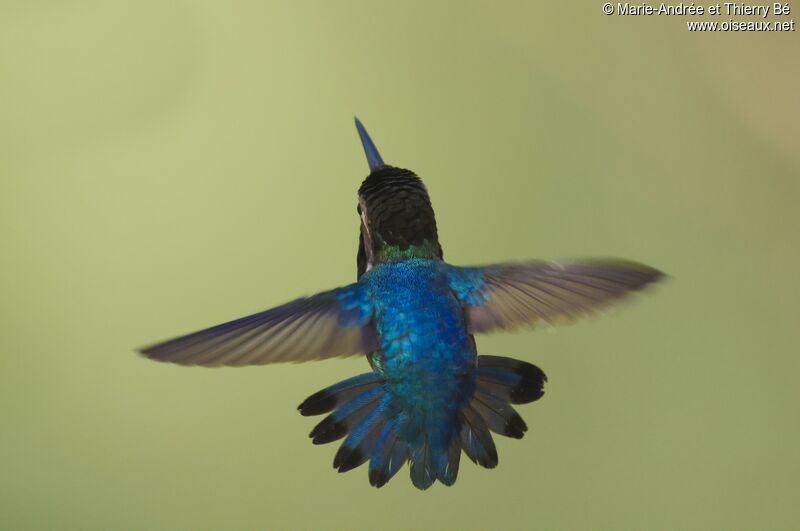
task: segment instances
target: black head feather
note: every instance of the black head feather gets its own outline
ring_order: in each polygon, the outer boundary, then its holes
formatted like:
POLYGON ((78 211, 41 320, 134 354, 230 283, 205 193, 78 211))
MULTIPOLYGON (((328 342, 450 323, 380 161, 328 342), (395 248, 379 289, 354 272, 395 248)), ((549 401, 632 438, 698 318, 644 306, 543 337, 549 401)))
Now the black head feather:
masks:
POLYGON ((393 257, 400 255, 404 258, 410 257, 403 255, 411 248, 420 249, 421 257, 442 259, 442 252, 439 244, 435 216, 427 190, 419 177, 409 170, 385 165, 374 170, 363 182, 359 190, 359 211, 366 226, 362 223, 360 249, 359 270, 365 262, 391 261, 393 257), (361 248, 365 253, 361 255, 361 248))

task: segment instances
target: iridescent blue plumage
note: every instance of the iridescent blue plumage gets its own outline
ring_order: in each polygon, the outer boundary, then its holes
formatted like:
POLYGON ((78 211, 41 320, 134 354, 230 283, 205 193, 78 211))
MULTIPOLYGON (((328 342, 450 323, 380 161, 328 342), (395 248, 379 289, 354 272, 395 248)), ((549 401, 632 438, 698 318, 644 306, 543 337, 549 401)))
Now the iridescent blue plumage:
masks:
POLYGON ((361 278, 374 303, 374 325, 378 335, 380 348, 372 357, 373 363, 386 379, 385 392, 390 399, 392 412, 415 412, 395 428, 409 449, 412 462, 412 478, 418 487, 427 487, 438 477, 445 481, 447 473, 447 450, 457 433, 458 414, 471 398, 475 383, 476 353, 474 343, 467 331, 463 308, 450 287, 445 264, 441 261, 413 259, 405 261, 378 265, 361 278))
POLYGON ((650 267, 617 260, 515 263, 463 268, 446 264, 438 238, 436 221, 426 187, 414 172, 385 164, 362 124, 355 120, 371 172, 359 189, 358 212, 361 220, 357 261, 357 282, 142 349, 142 353, 153 359, 186 365, 235 366, 321 359, 365 353, 372 369, 313 394, 298 407, 302 415, 328 414, 309 434, 316 445, 344 439, 332 463, 341 473, 369 462, 369 481, 377 488, 387 483, 408 460, 413 485, 424 490, 438 480, 448 486, 456 482, 461 452, 481 466, 492 469, 499 461, 491 432, 520 439, 528 428, 511 404, 525 404, 541 398, 546 377, 538 366, 506 357, 477 355, 473 334, 567 320, 602 309, 608 304, 659 279, 661 274, 650 267))

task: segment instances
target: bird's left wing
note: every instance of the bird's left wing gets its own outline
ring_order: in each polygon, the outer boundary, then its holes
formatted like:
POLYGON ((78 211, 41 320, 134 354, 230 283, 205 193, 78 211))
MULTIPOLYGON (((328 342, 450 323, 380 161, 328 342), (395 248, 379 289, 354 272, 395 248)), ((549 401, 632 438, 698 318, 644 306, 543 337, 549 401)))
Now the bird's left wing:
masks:
POLYGON ((567 322, 602 309, 633 291, 639 290, 663 277, 662 273, 650 267, 632 262, 613 259, 562 262, 532 262, 491 265, 483 267, 448 267, 450 285, 465 307, 468 327, 471 333, 482 333, 500 329, 513 329, 523 325, 567 322))
POLYGON ((224 366, 256 365, 280 362, 317 360, 368 352, 376 349, 376 338, 371 323, 371 308, 364 290, 357 283, 345 287, 299 299, 268 310, 141 349, 141 353, 151 359, 185 365, 224 366))

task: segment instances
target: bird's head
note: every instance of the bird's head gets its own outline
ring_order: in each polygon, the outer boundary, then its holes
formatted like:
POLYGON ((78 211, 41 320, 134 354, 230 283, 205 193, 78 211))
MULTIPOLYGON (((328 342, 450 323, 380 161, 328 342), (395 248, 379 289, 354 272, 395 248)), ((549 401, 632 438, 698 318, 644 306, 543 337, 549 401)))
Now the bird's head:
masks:
POLYGON ((385 164, 373 142, 360 121, 356 118, 356 124, 371 172, 363 182, 358 191, 359 201, 357 209, 361 219, 361 228, 359 252, 359 276, 378 263, 396 261, 414 258, 442 259, 442 252, 438 240, 435 216, 427 190, 421 179, 412 171, 385 164))

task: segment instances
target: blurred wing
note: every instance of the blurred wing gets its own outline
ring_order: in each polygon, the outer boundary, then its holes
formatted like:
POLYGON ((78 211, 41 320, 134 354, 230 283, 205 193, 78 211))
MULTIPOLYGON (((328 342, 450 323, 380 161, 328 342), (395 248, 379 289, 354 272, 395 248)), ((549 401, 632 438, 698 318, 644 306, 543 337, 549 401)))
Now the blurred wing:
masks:
POLYGON ((465 305, 469 330, 473 333, 481 333, 501 329, 513 329, 526 324, 569 322, 580 316, 596 312, 633 291, 639 290, 663 277, 663 273, 642 264, 617 260, 589 260, 569 263, 537 262, 494 265, 484 267, 466 268, 453 267, 450 273, 451 286, 465 305))
POLYGON ((262 312, 144 348, 140 352, 151 359, 185 365, 218 366, 258 365, 279 362, 317 360, 372 351, 376 349, 375 335, 369 322, 371 311, 366 303, 360 300, 358 285, 354 285, 299 299, 262 312))

